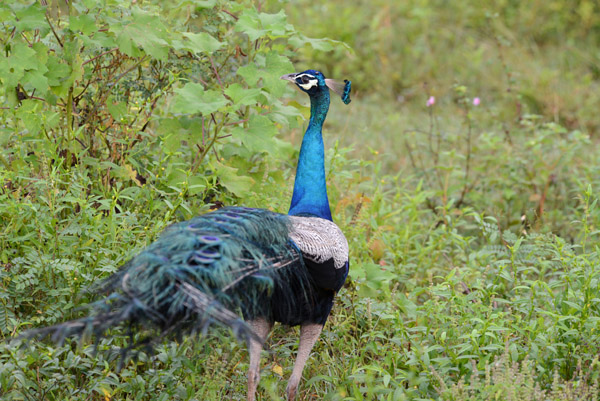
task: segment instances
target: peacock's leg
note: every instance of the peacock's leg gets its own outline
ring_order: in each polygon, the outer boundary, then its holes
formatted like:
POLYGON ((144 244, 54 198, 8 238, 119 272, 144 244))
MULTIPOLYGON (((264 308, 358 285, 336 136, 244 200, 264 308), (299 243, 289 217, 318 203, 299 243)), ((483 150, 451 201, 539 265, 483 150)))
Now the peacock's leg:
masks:
POLYGON ((249 322, 249 323, 257 337, 261 340, 260 342, 255 339, 250 339, 249 351, 250 361, 248 374, 247 399, 249 401, 255 401, 255 394, 260 378, 260 357, 264 342, 273 324, 262 318, 258 318, 249 322))
POLYGON ((296 361, 286 389, 287 393, 288 401, 294 400, 296 395, 298 385, 302 376, 302 372, 312 349, 322 330, 323 326, 324 325, 311 323, 312 324, 302 324, 300 331, 300 341, 296 361))

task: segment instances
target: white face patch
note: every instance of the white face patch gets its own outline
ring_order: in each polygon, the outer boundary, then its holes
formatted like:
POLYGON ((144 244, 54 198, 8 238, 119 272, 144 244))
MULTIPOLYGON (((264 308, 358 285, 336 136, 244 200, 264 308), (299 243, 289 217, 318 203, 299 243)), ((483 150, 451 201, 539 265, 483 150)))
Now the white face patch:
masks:
POLYGON ((314 79, 315 80, 309 80, 307 84, 299 84, 304 90, 308 90, 314 86, 315 86, 318 84, 318 80, 314 79))
POLYGON ((308 90, 313 87, 318 85, 318 81, 314 76, 307 74, 304 74, 297 76, 296 79, 300 78, 303 83, 298 83, 298 81, 296 81, 297 84, 305 90, 308 90), (302 78, 305 77, 304 79, 302 78))

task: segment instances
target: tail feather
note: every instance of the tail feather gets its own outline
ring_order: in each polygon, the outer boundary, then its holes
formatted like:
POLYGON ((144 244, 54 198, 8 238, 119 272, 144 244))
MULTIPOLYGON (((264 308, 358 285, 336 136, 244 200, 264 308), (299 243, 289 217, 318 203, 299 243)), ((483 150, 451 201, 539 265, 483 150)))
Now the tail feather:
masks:
POLYGON ((121 325, 146 327, 150 331, 143 343, 152 343, 162 338, 206 331, 210 325, 216 324, 230 328, 241 341, 256 337, 251 328, 242 318, 268 313, 270 295, 276 285, 284 293, 289 282, 295 283, 294 288, 289 287, 289 293, 308 283, 300 251, 289 239, 290 222, 287 216, 260 209, 225 208, 220 210, 168 227, 157 240, 123 266, 97 288, 98 292, 109 296, 90 305, 89 316, 48 327, 27 331, 21 335, 25 338, 37 338, 50 337, 52 341, 63 342, 66 337, 94 335, 99 338, 110 328, 121 325))

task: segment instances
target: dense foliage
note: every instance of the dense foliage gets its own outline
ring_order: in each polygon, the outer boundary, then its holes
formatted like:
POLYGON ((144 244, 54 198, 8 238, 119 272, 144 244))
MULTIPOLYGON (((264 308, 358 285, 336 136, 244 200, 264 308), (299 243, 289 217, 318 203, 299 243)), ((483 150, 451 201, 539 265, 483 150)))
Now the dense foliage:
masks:
MULTIPOLYGON (((348 108, 334 101, 325 129, 329 190, 335 218, 351 242, 351 277, 305 371, 300 399, 365 400, 440 399, 453 400, 524 399, 598 399, 600 372, 600 277, 597 140, 599 8, 588 0, 554 0, 552 4, 502 1, 486 9, 477 2, 406 1, 242 2, 183 0, 179 2, 107 0, 74 2, 15 1, 0 4, 2 53, 0 74, 0 338, 6 341, 25 329, 80 316, 79 307, 93 299, 87 290, 151 241, 168 225, 224 204, 241 204, 287 211, 297 150, 307 110, 304 96, 295 98, 278 76, 304 68, 319 68, 330 78, 350 78, 359 95, 348 108)), ((206 337, 170 342, 119 367, 118 348, 127 332, 114 330, 96 352, 87 340, 59 346, 36 342, 17 347, 0 344, 0 395, 6 400, 244 399, 247 353, 228 332, 217 331, 206 337)), ((260 396, 272 400, 283 394, 297 340, 297 331, 277 328, 263 369, 260 396)))
MULTIPOLYGON (((600 57, 596 50, 600 43, 600 4, 592 0, 557 0, 526 2, 501 0, 486 4, 476 0, 449 2, 442 0, 412 0, 393 2, 382 0, 359 0, 316 2, 308 0, 299 0, 287 9, 291 19, 309 35, 337 38, 349 44, 356 51, 351 55, 340 49, 327 53, 302 51, 302 62, 328 66, 327 70, 338 75, 351 74, 359 91, 383 96, 393 103, 416 112, 411 106, 425 91, 440 98, 452 94, 456 82, 477 90, 476 95, 487 101, 487 105, 496 117, 494 123, 512 127, 522 113, 530 112, 541 115, 570 129, 574 128, 596 130, 600 127, 596 114, 599 101, 600 57)), ((280 6, 272 2, 275 10, 280 6)))

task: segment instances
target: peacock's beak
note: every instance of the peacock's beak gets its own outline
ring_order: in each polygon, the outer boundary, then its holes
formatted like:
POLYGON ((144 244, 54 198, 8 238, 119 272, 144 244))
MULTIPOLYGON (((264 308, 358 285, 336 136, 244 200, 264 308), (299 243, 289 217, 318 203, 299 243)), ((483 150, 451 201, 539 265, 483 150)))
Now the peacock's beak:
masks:
POLYGON ((295 82, 295 77, 299 74, 297 73, 290 73, 292 74, 287 74, 280 77, 280 79, 285 80, 292 82, 295 82))

